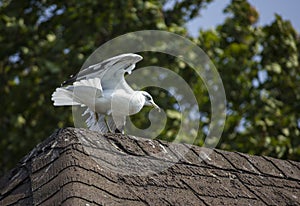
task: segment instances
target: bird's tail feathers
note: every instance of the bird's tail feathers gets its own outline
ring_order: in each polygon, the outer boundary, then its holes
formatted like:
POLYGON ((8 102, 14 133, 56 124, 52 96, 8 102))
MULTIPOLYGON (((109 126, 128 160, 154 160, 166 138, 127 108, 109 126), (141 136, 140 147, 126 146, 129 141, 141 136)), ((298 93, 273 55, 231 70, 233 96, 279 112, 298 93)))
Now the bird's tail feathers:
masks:
POLYGON ((90 102, 90 98, 94 98, 102 95, 102 91, 101 82, 99 78, 94 78, 92 79, 86 79, 76 82, 69 86, 61 88, 57 88, 55 92, 52 95, 52 101, 54 101, 54 106, 70 106, 79 105, 84 106, 84 105, 88 106, 90 105, 86 104, 90 102))
POLYGON ((68 90, 64 88, 57 88, 53 94, 51 100, 54 101, 54 106, 66 106, 81 105, 80 103, 75 101, 73 97, 73 92, 68 90))

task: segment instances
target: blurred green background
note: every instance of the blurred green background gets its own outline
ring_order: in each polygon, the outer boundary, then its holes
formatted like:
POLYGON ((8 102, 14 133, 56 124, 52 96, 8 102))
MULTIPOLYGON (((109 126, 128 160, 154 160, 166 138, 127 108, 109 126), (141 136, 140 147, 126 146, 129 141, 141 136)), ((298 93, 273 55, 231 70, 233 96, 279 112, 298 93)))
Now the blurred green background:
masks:
MULTIPOLYGON (((0 175, 10 169, 35 146, 49 136, 57 128, 72 126, 72 107, 53 107, 51 100, 51 94, 69 75, 78 72, 86 58, 99 46, 113 38, 128 32, 148 29, 169 31, 184 36, 199 45, 208 55, 214 63, 220 74, 225 88, 227 100, 227 119, 224 132, 217 148, 228 150, 295 160, 300 160, 300 75, 299 58, 300 38, 289 21, 285 21, 279 16, 274 16, 273 23, 263 26, 256 26, 260 15, 246 0, 233 0, 224 11, 227 17, 222 24, 211 30, 200 30, 197 37, 190 37, 184 24, 196 17, 213 0, 175 1, 167 7, 163 7, 169 0, 126 0, 120 1, 102 0, 70 1, 26 0, 22 1, 12 0, 0 0, 0 92, 1 96, 0 119, 0 175)), ((169 68, 182 76, 192 87, 199 102, 201 117, 199 124, 200 128, 197 139, 193 143, 201 146, 210 121, 210 101, 206 89, 191 68, 179 61, 168 56, 145 53, 142 65, 155 64, 169 68)), ((153 90, 152 94, 158 105, 169 111, 167 125, 158 138, 171 141, 177 134, 180 121, 175 99, 165 91, 153 90)), ((141 129, 148 121, 144 118, 148 108, 131 118, 141 129)), ((189 137, 183 137, 181 141, 190 143, 189 137)))

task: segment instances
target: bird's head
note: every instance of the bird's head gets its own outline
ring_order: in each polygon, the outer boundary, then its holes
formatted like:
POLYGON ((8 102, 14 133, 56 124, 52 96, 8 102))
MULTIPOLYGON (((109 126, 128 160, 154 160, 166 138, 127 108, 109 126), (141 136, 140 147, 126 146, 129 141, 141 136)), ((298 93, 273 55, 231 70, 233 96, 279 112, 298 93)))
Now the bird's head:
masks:
POLYGON ((141 91, 141 93, 144 97, 145 98, 145 102, 144 105, 148 106, 152 106, 157 109, 158 109, 159 113, 160 111, 160 109, 158 105, 156 104, 155 103, 153 100, 152 96, 147 92, 143 91, 141 91))

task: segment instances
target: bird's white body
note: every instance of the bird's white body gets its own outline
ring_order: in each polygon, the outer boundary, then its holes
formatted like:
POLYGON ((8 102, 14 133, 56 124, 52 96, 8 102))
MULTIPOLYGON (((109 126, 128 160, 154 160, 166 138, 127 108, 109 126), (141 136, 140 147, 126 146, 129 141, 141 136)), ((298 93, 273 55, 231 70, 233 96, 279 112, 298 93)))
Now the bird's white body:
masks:
POLYGON ((131 73, 135 66, 135 63, 141 60, 141 56, 134 54, 124 54, 109 59, 97 64, 91 66, 81 71, 74 77, 65 83, 72 82, 73 85, 57 88, 52 97, 55 106, 73 106, 78 105, 87 108, 83 115, 89 114, 89 116, 86 121, 88 127, 92 130, 103 131, 103 121, 105 122, 108 130, 110 129, 105 119, 106 116, 110 116, 114 126, 122 132, 125 124, 125 117, 131 115, 138 113, 144 105, 152 105, 158 108, 149 93, 142 91, 134 91, 126 82, 124 76, 125 73, 131 73))

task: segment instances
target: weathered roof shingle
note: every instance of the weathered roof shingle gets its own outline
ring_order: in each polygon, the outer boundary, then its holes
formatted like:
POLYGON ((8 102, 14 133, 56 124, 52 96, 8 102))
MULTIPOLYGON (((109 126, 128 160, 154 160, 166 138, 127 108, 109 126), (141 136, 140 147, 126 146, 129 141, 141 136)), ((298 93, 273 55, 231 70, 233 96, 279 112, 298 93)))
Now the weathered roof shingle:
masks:
POLYGON ((104 135, 84 129, 67 128, 59 130, 39 145, 21 161, 19 165, 8 174, 0 179, 0 205, 300 205, 300 162, 285 160, 280 160, 268 157, 252 156, 235 152, 229 152, 181 144, 169 143, 157 140, 151 140, 123 135, 104 135))

